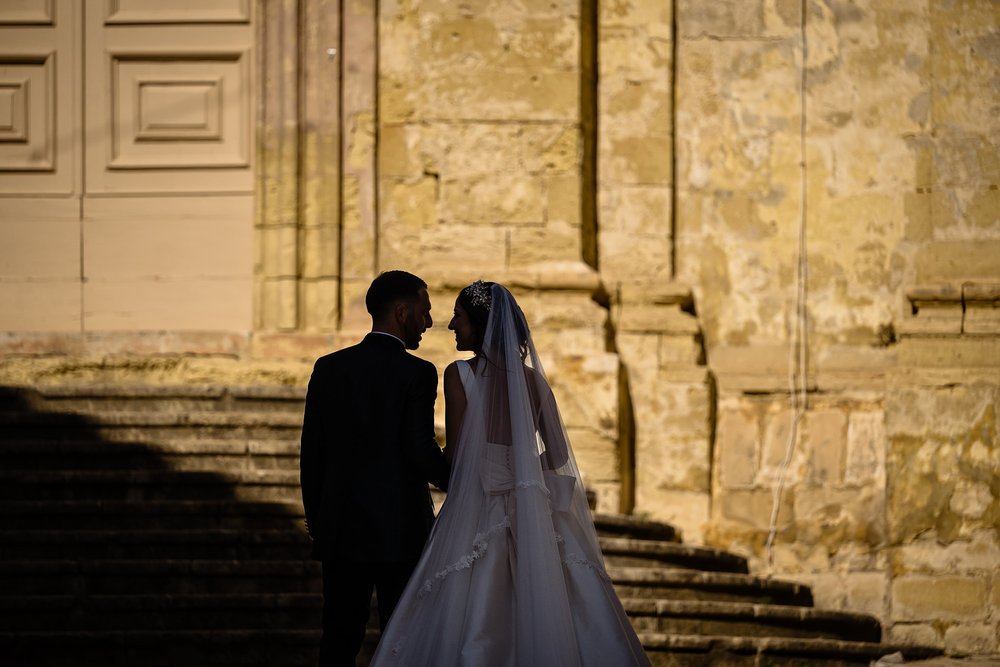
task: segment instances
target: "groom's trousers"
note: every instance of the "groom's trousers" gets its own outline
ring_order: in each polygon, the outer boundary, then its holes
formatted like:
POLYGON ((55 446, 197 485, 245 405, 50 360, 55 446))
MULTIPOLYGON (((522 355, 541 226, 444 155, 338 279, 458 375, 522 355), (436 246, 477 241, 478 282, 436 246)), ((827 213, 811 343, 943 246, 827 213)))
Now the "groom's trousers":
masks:
POLYGON ((416 565, 416 560, 394 563, 373 563, 342 560, 323 561, 323 633, 320 650, 320 667, 354 667, 356 658, 364 642, 366 628, 370 613, 372 591, 376 593, 380 628, 384 629, 416 565))

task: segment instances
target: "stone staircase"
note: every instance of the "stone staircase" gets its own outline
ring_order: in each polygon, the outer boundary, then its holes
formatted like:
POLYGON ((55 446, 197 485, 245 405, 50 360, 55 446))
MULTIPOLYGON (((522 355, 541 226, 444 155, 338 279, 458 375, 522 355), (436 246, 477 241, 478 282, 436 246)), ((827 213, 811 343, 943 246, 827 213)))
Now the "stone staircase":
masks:
MULTIPOLYGON (((314 665, 319 638, 321 574, 319 564, 310 560, 299 497, 297 458, 304 390, 298 388, 146 387, 90 387, 0 388, 0 666, 41 667, 50 665, 184 667, 254 665, 274 667, 314 665)), ((899 648, 880 644, 881 625, 871 616, 814 609, 810 590, 800 585, 750 576, 745 559, 726 552, 681 544, 670 526, 619 516, 596 516, 609 572, 654 665, 861 665, 899 648)), ((914 647, 903 649, 908 658, 928 657, 937 651, 914 647)), ((378 636, 372 629, 359 663, 365 665, 378 636)))

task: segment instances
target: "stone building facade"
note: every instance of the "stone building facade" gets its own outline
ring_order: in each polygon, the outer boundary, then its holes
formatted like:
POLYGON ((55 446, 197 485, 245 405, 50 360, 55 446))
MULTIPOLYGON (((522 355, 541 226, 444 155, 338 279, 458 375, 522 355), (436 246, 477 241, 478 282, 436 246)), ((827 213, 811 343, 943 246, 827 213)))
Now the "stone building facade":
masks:
POLYGON ((456 355, 445 327, 457 289, 478 277, 507 283, 522 302, 599 510, 633 512, 676 524, 688 542, 721 546, 751 557, 756 569, 811 584, 820 606, 868 611, 882 618, 891 640, 939 644, 952 653, 1000 653, 1000 308, 1000 6, 989 0, 517 0, 216 0, 178 10, 159 2, 38 0, 0 10, 0 202, 0 372, 7 383, 102 381, 305 383, 312 357, 357 340, 367 327, 363 292, 378 270, 407 267, 429 281, 436 323, 420 352, 442 367, 456 355))

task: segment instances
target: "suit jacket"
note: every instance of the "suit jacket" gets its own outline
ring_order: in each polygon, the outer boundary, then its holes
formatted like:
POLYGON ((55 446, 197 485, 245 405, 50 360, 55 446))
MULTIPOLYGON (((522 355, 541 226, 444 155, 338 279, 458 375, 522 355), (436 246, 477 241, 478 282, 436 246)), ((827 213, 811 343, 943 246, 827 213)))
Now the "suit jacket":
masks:
POLYGON ((314 556, 321 560, 342 559, 366 562, 398 562, 418 559, 434 520, 428 481, 445 490, 450 470, 434 437, 434 404, 437 392, 437 371, 433 364, 409 354, 399 340, 372 332, 359 344, 319 358, 315 364, 307 392, 300 455, 300 480, 308 530, 314 541, 314 556))

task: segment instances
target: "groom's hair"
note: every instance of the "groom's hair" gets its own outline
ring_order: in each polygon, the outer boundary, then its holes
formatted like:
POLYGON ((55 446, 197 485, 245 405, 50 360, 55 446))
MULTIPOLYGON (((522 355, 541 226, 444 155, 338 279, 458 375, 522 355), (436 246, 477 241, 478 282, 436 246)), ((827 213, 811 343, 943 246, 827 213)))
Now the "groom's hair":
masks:
POLYGON ((417 299, 419 290, 428 286, 422 279, 408 272, 399 270, 393 270, 380 273, 372 282, 367 292, 365 301, 367 310, 371 315, 376 320, 386 315, 395 303, 404 300, 408 301, 417 299))

